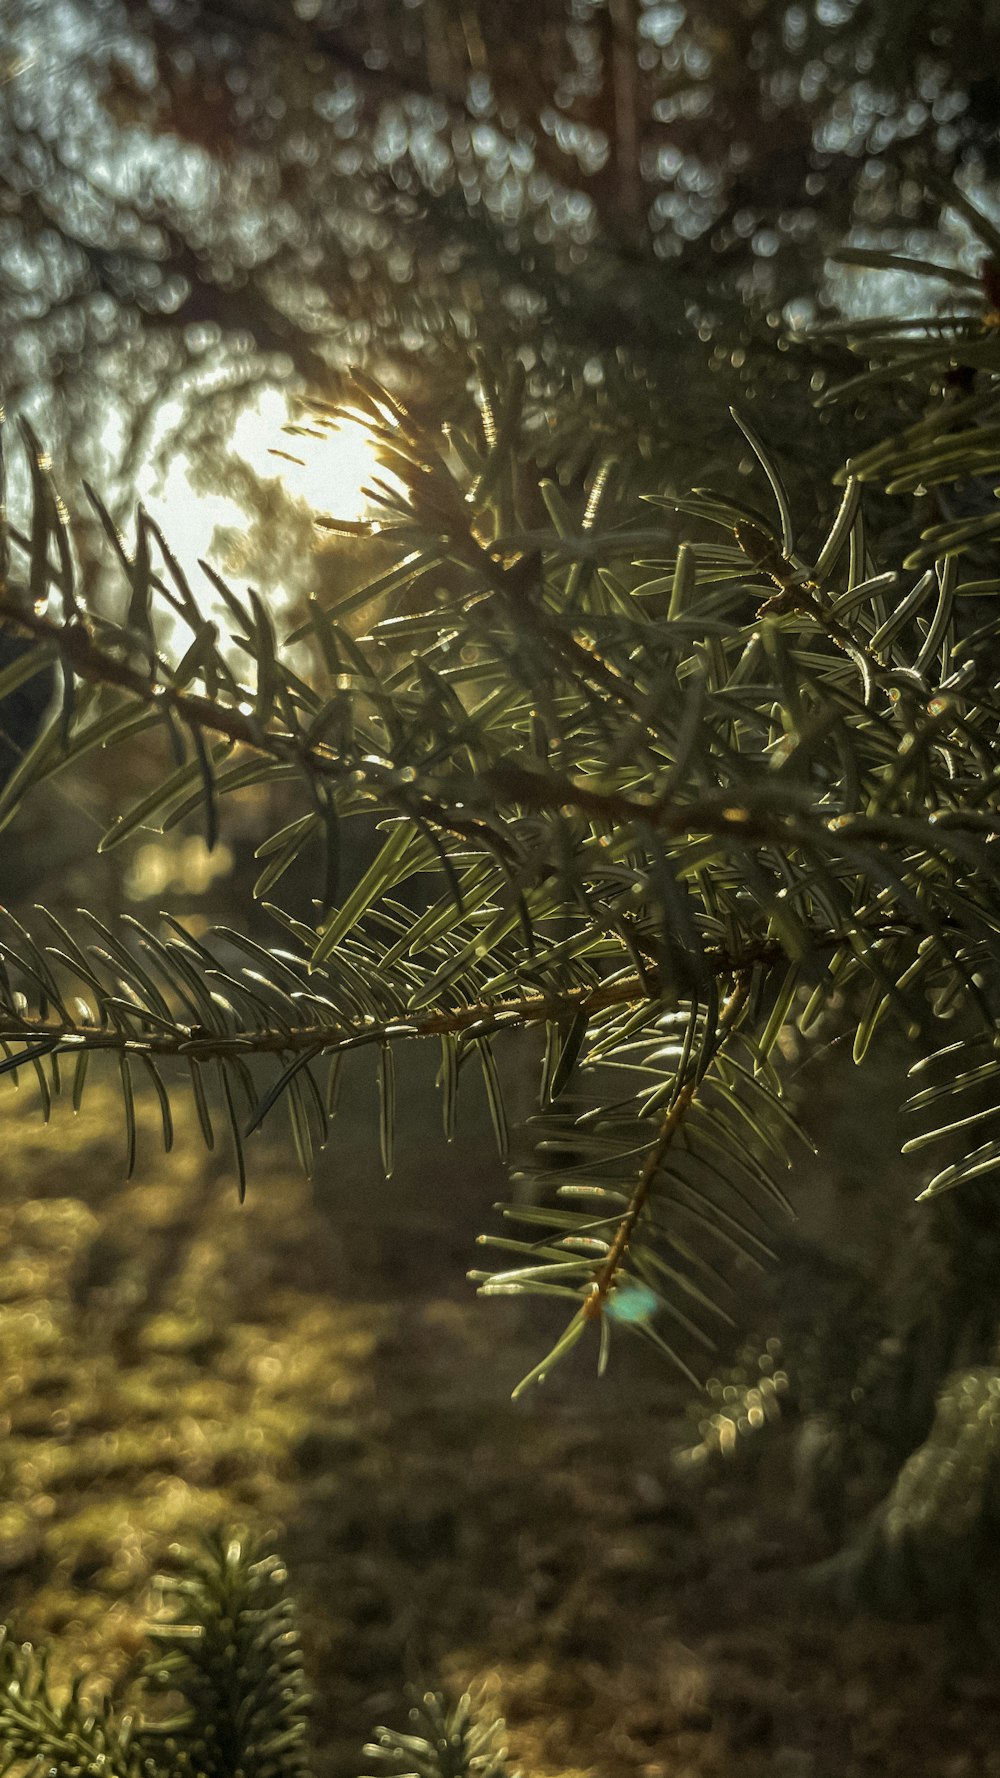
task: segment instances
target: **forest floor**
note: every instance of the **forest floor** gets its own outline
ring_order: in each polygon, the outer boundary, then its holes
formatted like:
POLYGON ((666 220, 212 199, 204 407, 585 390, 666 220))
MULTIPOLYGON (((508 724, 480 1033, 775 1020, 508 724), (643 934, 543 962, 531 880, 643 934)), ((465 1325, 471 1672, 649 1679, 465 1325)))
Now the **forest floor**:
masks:
POLYGON ((467 1141, 448 1161, 457 1210, 444 1209, 446 1177, 436 1156, 383 1186, 350 1138, 332 1151, 315 1188, 296 1178, 282 1148, 260 1149, 243 1209, 225 1164, 183 1139, 175 1156, 156 1159, 150 1135, 141 1174, 126 1186, 111 1094, 95 1088, 76 1119, 63 1110, 43 1129, 27 1089, 5 1095, 0 1182, 0 1612, 18 1636, 55 1642, 59 1673, 89 1668, 113 1686, 136 1656, 156 1568, 201 1528, 230 1523, 268 1531, 288 1563, 303 1623, 321 1778, 352 1778, 366 1766, 360 1748, 376 1721, 404 1724, 403 1680, 475 1688, 507 1718, 513 1757, 528 1778, 915 1778, 1000 1778, 1000 1679, 972 1662, 955 1629, 840 1618, 801 1585, 802 1570, 825 1548, 816 1528, 796 1506, 789 1426, 766 1430, 752 1459, 685 1469, 676 1459, 697 1420, 690 1391, 636 1346, 618 1349, 601 1384, 582 1361, 515 1405, 509 1388, 540 1354, 548 1326, 512 1303, 477 1303, 464 1279, 470 1235, 495 1183, 479 1143, 467 1141))

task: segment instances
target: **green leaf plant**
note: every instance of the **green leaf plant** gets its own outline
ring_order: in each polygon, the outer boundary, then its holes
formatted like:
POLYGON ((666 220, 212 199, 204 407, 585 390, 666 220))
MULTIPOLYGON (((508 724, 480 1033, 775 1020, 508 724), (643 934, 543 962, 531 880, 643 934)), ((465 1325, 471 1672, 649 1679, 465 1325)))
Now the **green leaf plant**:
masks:
POLYGON ((162 1610, 150 1625, 132 1689, 135 1701, 130 1709, 88 1697, 88 1675, 82 1674, 67 1688, 51 1685, 49 1650, 15 1643, 6 1629, 0 1647, 0 1756, 4 1767, 71 1778, 93 1778, 108 1772, 115 1778, 158 1778, 169 1773, 207 1778, 308 1778, 308 1695, 303 1672, 296 1613, 286 1591, 287 1574, 278 1556, 237 1533, 220 1532, 186 1555, 182 1574, 158 1582, 162 1610), (157 1706, 169 1699, 171 1716, 157 1706))
MULTIPOLYGON (((287 1572, 279 1557, 264 1545, 233 1530, 221 1530, 191 1552, 172 1551, 180 1571, 157 1581, 160 1609, 151 1622, 124 1703, 95 1692, 94 1674, 81 1673, 68 1686, 51 1683, 51 1650, 18 1642, 0 1625, 0 1770, 57 1778, 310 1778, 310 1699, 303 1668, 297 1612, 287 1592, 287 1572)), ((440 1693, 413 1694, 409 1734, 380 1726, 364 1755, 400 1778, 509 1778, 503 1721, 478 1713, 468 1695, 449 1703, 440 1693)))
MULTIPOLYGON (((867 458, 848 473, 819 533, 811 513, 802 519, 761 426, 734 415, 734 463, 747 447, 758 464, 753 496, 703 488, 656 493, 637 506, 616 495, 612 465, 579 501, 538 481, 518 418, 518 391, 484 388, 481 436, 430 431, 368 377, 357 377, 351 411, 365 415, 387 476, 372 491, 379 573, 336 605, 317 603, 287 637, 254 592, 236 593, 209 567, 197 596, 158 529, 141 510, 131 545, 92 496, 125 583, 118 616, 87 601, 42 452, 28 433, 34 511, 26 530, 6 526, 0 620, 31 648, 12 668, 16 681, 59 664, 59 704, 0 792, 3 827, 38 785, 99 749, 161 749, 157 787, 120 813, 100 844, 106 849, 195 818, 212 845, 232 797, 279 785, 283 822, 261 846, 258 891, 275 922, 273 945, 232 927, 196 937, 168 913, 155 929, 136 920, 0 918, 0 1069, 36 1081, 45 1113, 60 1090, 80 1102, 92 1060, 118 1068, 130 1165, 135 1157, 135 1094, 152 1088, 170 1147, 172 1097, 188 1083, 207 1143, 222 1116, 245 1190, 248 1139, 283 1105, 304 1167, 328 1136, 343 1053, 367 1046, 378 1060, 382 1162, 392 1167, 394 1056, 401 1044, 435 1044, 446 1131, 469 1072, 483 1077, 498 1148, 507 1151, 503 1060, 520 1039, 545 1050, 522 1187, 484 1242, 498 1268, 472 1273, 483 1296, 538 1294, 564 1310, 563 1331, 521 1388, 589 1339, 603 1368, 615 1332, 636 1333, 687 1373, 728 1319, 725 1277, 731 1259, 764 1263, 790 1203, 784 1179, 803 1138, 789 1107, 781 1044, 790 1022, 808 1032, 828 1007, 854 1009, 857 1061, 885 1022, 902 1028, 926 1077, 912 1108, 944 1113, 931 1134, 959 1145, 926 1189, 944 1190, 1000 1161, 1000 1122, 989 1103, 954 1115, 946 1102, 997 1074, 1000 785, 994 621, 983 622, 981 598, 1000 589, 968 560, 983 532, 913 533, 891 550, 866 512, 867 458), (319 847, 315 920, 301 921, 273 901, 286 871, 319 847), (378 828, 378 855, 353 881, 338 880, 339 829, 354 818, 378 828)), ((911 463, 926 480, 932 460, 979 472, 993 429, 961 426, 946 402, 931 409, 911 463)))

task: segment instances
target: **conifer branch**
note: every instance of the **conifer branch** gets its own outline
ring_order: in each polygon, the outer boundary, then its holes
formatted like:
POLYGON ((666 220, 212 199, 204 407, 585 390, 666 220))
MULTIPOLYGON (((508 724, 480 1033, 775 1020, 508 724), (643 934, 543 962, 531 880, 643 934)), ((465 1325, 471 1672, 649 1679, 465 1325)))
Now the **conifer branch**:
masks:
MULTIPOLYGON (((162 662, 154 661, 153 673, 143 673, 119 657, 101 649, 83 621, 61 622, 28 607, 7 589, 0 591, 0 622, 36 641, 53 646, 70 670, 81 679, 100 687, 122 690, 141 705, 177 719, 198 732, 210 734, 280 762, 291 763, 313 779, 342 782, 363 769, 356 756, 346 760, 323 745, 315 745, 291 733, 267 729, 241 709, 172 686, 156 672, 168 673, 162 662)), ((464 840, 474 840, 501 856, 512 854, 503 834, 486 822, 459 814, 434 798, 421 794, 401 798, 417 815, 464 840)), ((368 762, 367 775, 377 789, 385 789, 384 782, 368 762)))
MULTIPOLYGON (((585 1301, 583 1312, 586 1320, 595 1320, 601 1315, 626 1261, 637 1225, 646 1207, 659 1172, 695 1098, 704 1069, 699 1070, 692 1062, 689 1077, 679 1084, 676 1096, 663 1115, 658 1136, 644 1162, 626 1211, 617 1228, 606 1258, 600 1268, 585 1301)), ((744 971, 739 974, 721 1010, 712 1046, 713 1054, 717 1054, 730 1031, 736 1027, 745 1009, 750 989, 750 975, 744 971)))
MULTIPOLYGON (((381 1020, 365 1017, 353 1020, 338 1018, 333 1011, 321 1022, 216 1030, 159 1017, 150 1029, 151 1009, 121 1000, 116 1003, 119 1014, 147 1025, 145 1029, 26 1014, 0 1005, 0 1044, 24 1043, 30 1050, 98 1053, 212 1061, 243 1056, 330 1055, 353 1048, 410 1039, 478 1037, 514 1028, 592 1018, 608 1011, 657 1004, 675 984, 653 964, 642 971, 553 991, 483 999, 459 1006, 381 1020)), ((779 940, 763 939, 733 955, 718 947, 706 949, 701 960, 707 977, 743 980, 755 968, 767 973, 787 964, 787 953, 779 940)), ((898 920, 868 929, 865 937, 874 944, 916 932, 915 924, 898 920)), ((818 935, 815 947, 818 956, 850 944, 849 933, 818 935)), ((20 1065, 26 1057, 12 1052, 6 1066, 20 1065)))
MULTIPOLYGON (((579 517, 549 484, 539 488, 553 528, 538 530, 536 490, 512 499, 522 384, 514 380, 482 440, 431 435, 368 378, 358 378, 358 402, 401 495, 384 488, 378 530, 398 561, 278 642, 272 612, 252 589, 239 597, 208 567, 214 610, 229 610, 233 643, 253 664, 240 672, 155 526, 140 512, 133 555, 94 499, 129 590, 123 620, 90 611, 74 585, 72 551, 38 443, 28 435, 35 510, 29 535, 10 530, 25 588, 0 587, 0 623, 29 642, 0 673, 0 699, 58 663, 63 704, 0 790, 0 826, 46 776, 136 734, 169 733, 175 762, 107 831, 102 850, 201 812, 212 845, 218 798, 261 784, 308 793, 258 846, 260 898, 318 841, 322 860, 318 916, 301 919, 268 904, 285 935, 282 949, 230 928, 204 942, 164 914, 164 936, 129 917, 115 930, 82 910, 80 939, 51 914, 44 946, 5 912, 0 940, 0 1073, 28 1069, 45 1108, 68 1071, 77 1104, 92 1051, 118 1062, 130 1166, 136 1154, 135 1085, 152 1083, 169 1148, 174 1061, 190 1084, 202 1133, 211 1147, 215 1082, 244 1188, 243 1139, 281 1102, 305 1169, 329 1134, 342 1052, 369 1045, 379 1052, 380 1153, 392 1169, 394 1045, 437 1039, 445 1130, 453 1131, 463 1064, 480 1068, 499 1152, 506 1156, 506 1120, 493 1040, 500 1032, 545 1027, 532 1201, 502 1207, 504 1217, 542 1235, 484 1237, 514 1259, 503 1273, 474 1273, 487 1295, 528 1290, 574 1302, 574 1319, 538 1376, 596 1321, 604 1360, 613 1323, 630 1324, 690 1370, 650 1323, 659 1314, 710 1348, 720 1251, 767 1257, 770 1214, 790 1210, 778 1176, 794 1126, 772 1058, 789 1018, 808 1028, 832 1000, 855 1011, 858 1060, 888 1014, 921 1041, 961 1001, 978 1020, 965 1079, 975 1085, 990 1067, 996 1004, 1000 811, 993 626, 964 624, 953 552, 904 590, 898 570, 879 571, 852 480, 811 569, 798 559, 791 499, 755 428, 740 420, 775 495, 781 527, 712 490, 651 499, 724 534, 722 543, 677 543, 672 532, 621 531, 600 483, 579 517), (361 814, 378 847, 339 889, 340 821, 361 814), (189 628, 192 640, 173 665, 160 601, 189 628), (518 536, 514 514, 532 510, 532 529, 518 536)), ((1000 1154, 1000 1136, 933 1176, 932 1190, 978 1174, 1000 1154)), ((942 1097, 938 1083, 914 1099, 918 1111, 942 1097)))
MULTIPOLYGON (((828 816, 811 825, 787 809, 774 816, 760 808, 742 807, 719 795, 666 806, 656 795, 640 800, 612 790, 598 790, 567 776, 502 761, 483 769, 482 779, 500 795, 515 799, 528 808, 558 810, 570 807, 611 828, 639 822, 676 839, 689 835, 714 834, 746 844, 787 844, 796 839, 807 841, 823 829, 878 845, 897 837, 901 825, 890 816, 877 820, 861 814, 828 816)), ((194 729, 217 736, 275 760, 292 763, 312 778, 340 781, 366 771, 373 791, 386 791, 385 775, 352 755, 349 759, 288 732, 268 730, 240 709, 174 687, 100 648, 83 622, 60 622, 26 607, 8 591, 0 594, 0 619, 38 641, 54 646, 77 675, 91 683, 125 691, 142 705, 167 712, 194 729)), ((513 858, 516 851, 502 831, 485 821, 462 814, 423 792, 403 792, 393 785, 393 796, 415 815, 466 840, 474 840, 501 856, 513 858)), ((947 811, 947 832, 1000 833, 1000 817, 978 807, 965 818, 960 810, 947 811)), ((809 604, 809 612, 832 635, 825 613, 809 604)), ((882 664, 866 656, 873 671, 884 672, 882 664)))

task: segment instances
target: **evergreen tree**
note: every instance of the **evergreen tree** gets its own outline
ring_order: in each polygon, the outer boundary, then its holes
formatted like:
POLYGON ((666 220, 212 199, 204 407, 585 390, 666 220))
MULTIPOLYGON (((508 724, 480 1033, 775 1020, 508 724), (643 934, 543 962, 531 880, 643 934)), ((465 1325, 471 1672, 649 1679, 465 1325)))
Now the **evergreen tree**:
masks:
MULTIPOLYGON (((84 1687, 92 1675, 78 1674, 65 1697, 49 1683, 50 1650, 15 1644, 7 1632, 0 1640, 0 1754, 6 1770, 13 1764, 56 1778, 303 1778, 309 1778, 309 1698, 303 1671, 296 1608, 286 1592, 287 1572, 275 1553, 237 1533, 225 1530, 188 1555, 181 1574, 159 1580, 163 1609, 147 1628, 146 1643, 131 1682, 129 1710, 85 1698, 84 1687), (165 1693, 173 1701, 175 1714, 168 1719, 158 1707, 165 1693)), ((400 1778, 508 1778, 503 1721, 478 1716, 468 1695, 449 1705, 439 1693, 426 1693, 411 1704, 409 1734, 381 1726, 364 1755, 400 1778)))
MULTIPOLYGON (((29 526, 5 525, 0 617, 23 648, 1 674, 0 699, 57 673, 60 705, 0 790, 0 819, 7 828, 37 787, 103 751, 145 758, 156 783, 108 829, 103 850, 198 817, 211 848, 231 798, 268 788, 279 822, 261 846, 257 894, 275 925, 268 945, 251 921, 197 937, 181 924, 2 914, 1 1070, 34 1078, 45 1114, 61 1090, 80 1103, 94 1059, 118 1069, 129 1168, 136 1162, 135 1092, 153 1091, 170 1147, 172 1094, 190 1090, 207 1143, 222 1119, 243 1195, 251 1135, 282 1106, 307 1169, 335 1114, 339 1065, 348 1050, 371 1051, 378 1082, 382 1163, 393 1167, 395 1055, 403 1044, 436 1045, 444 1128, 452 1131, 465 1077, 482 1076, 500 1154, 507 1153, 506 1059, 544 1039, 537 1106, 518 1189, 483 1242, 497 1263, 473 1274, 484 1295, 536 1293, 564 1315, 527 1385, 588 1340, 602 1370, 618 1331, 645 1338, 692 1379, 733 1314, 726 1283, 731 1263, 765 1265, 795 1196, 786 1172, 803 1139, 784 1055, 791 1036, 852 1024, 856 1062, 894 1026, 913 1054, 910 1152, 932 1157, 922 1197, 962 1188, 964 1204, 997 1167, 997 748, 995 531, 997 335, 991 261, 978 276, 945 269, 959 299, 954 316, 865 325, 837 344, 862 355, 840 401, 890 385, 903 427, 851 457, 823 526, 747 415, 733 415, 731 467, 722 489, 662 487, 642 503, 608 460, 576 501, 546 478, 524 375, 480 375, 477 428, 424 423, 366 374, 354 377, 350 404, 367 415, 387 475, 372 524, 325 528, 378 551, 378 571, 337 601, 315 600, 289 637, 256 592, 237 593, 211 570, 196 594, 157 527, 140 510, 131 544, 91 496, 126 589, 116 609, 92 596, 38 439, 24 431, 34 498, 29 526), (272 904, 292 868, 313 872, 313 911, 272 904), (359 870, 349 838, 375 826, 376 855, 359 870), (736 471, 745 452, 757 463, 755 487, 736 471)), ((976 1350, 946 1339, 925 1375, 913 1442, 926 1432, 936 1387, 952 1364, 989 1361, 995 1321, 987 1312, 976 1350)), ((1000 236, 963 200, 987 254, 1000 258, 1000 236)))
MULTIPOLYGON (((0 816, 8 824, 29 792, 100 747, 164 748, 161 780, 105 834, 105 850, 157 821, 169 827, 199 811, 211 846, 229 797, 263 783, 286 786, 288 821, 261 846, 263 898, 309 847, 316 858, 316 919, 309 924, 274 906, 274 949, 233 928, 198 941, 179 927, 108 929, 93 915, 31 935, 6 914, 3 1032, 7 1071, 32 1066, 46 1104, 71 1071, 77 1100, 95 1051, 119 1067, 130 1165, 135 1153, 134 1089, 143 1081, 159 1096, 167 1145, 176 1075, 187 1076, 209 1139, 217 1090, 243 1182, 247 1139, 282 1102, 305 1164, 328 1133, 340 1057, 367 1046, 378 1060, 383 1163, 392 1168, 394 1054, 401 1043, 440 1044, 443 1117, 451 1130, 464 1072, 483 1073, 500 1151, 507 1150, 501 1059, 518 1034, 546 1033, 531 1185, 557 1185, 557 1202, 507 1207, 515 1233, 486 1237, 508 1260, 480 1282, 484 1293, 530 1290, 568 1303, 572 1315, 547 1364, 592 1333, 604 1359, 613 1326, 668 1346, 704 1343, 719 1309, 715 1268, 726 1251, 761 1257, 789 1202, 781 1181, 800 1135, 787 1105, 778 1043, 790 1019, 807 1031, 830 1005, 856 1008, 855 1058, 891 1020, 916 1044, 915 1148, 970 1135, 936 1170, 925 1196, 988 1173, 1000 1147, 974 1095, 994 1077, 995 624, 964 620, 998 585, 969 564, 996 526, 992 511, 925 525, 891 554, 866 522, 860 477, 891 471, 887 490, 979 480, 991 464, 993 385, 954 400, 949 390, 914 427, 858 460, 822 538, 804 538, 774 458, 745 416, 732 425, 760 462, 759 505, 735 491, 664 492, 636 509, 603 468, 579 511, 535 474, 522 422, 523 379, 482 387, 481 435, 425 429, 380 386, 359 375, 353 388, 395 481, 370 528, 396 563, 280 640, 264 603, 209 574, 212 614, 192 590, 156 527, 141 512, 129 547, 93 497, 128 587, 119 616, 89 607, 43 454, 27 433, 35 496, 30 534, 11 527, 0 616, 32 645, 3 674, 4 696, 57 665, 61 705, 3 788, 0 816), (341 825, 364 815, 382 828, 378 855, 358 879, 340 881, 341 825), (232 644, 221 639, 215 611, 229 615, 232 644)), ((986 366, 995 350, 992 309, 956 323, 964 362, 986 366)), ((918 358, 949 356, 938 326, 918 358)))

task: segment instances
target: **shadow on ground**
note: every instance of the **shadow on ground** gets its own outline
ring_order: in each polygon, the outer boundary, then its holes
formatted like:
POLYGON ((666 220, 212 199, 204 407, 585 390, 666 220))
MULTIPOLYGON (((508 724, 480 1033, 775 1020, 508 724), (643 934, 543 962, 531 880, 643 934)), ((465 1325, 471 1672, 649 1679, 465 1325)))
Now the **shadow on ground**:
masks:
POLYGON ((679 1471, 674 1453, 691 1431, 686 1392, 638 1349, 623 1348, 600 1386, 583 1361, 519 1404, 509 1388, 538 1355, 551 1324, 510 1304, 476 1304, 463 1280, 472 1238, 500 1184, 478 1130, 452 1151, 426 1149, 387 1186, 373 1170, 368 1133, 349 1122, 313 1188, 295 1178, 282 1148, 260 1149, 248 1204, 241 1210, 227 1166, 182 1138, 174 1158, 157 1158, 149 1127, 143 1176, 124 1186, 113 1096, 95 1088, 79 1116, 41 1127, 33 1107, 8 1100, 0 1172, 0 1612, 21 1636, 56 1638, 62 1672, 92 1663, 111 1685, 124 1683, 140 1639, 150 1574, 201 1526, 233 1521, 272 1531, 288 1561, 303 1615, 323 1775, 350 1778, 362 1768, 360 1747, 375 1720, 401 1720, 400 1689, 407 1675, 482 1687, 508 1717, 513 1748, 529 1777, 645 1778, 903 1778, 1000 1773, 1000 1685, 972 1669, 954 1629, 840 1621, 805 1596, 797 1576, 822 1545, 795 1501, 789 1439, 780 1426, 745 1463, 679 1471))

